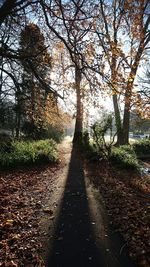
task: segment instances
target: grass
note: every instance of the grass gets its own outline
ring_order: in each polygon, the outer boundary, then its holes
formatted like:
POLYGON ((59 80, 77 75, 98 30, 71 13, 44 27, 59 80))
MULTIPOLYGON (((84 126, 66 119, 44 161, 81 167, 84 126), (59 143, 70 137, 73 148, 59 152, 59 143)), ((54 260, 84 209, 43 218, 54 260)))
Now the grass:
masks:
POLYGON ((0 167, 5 169, 6 168, 16 167, 21 166, 33 164, 37 164, 45 162, 55 162, 59 159, 58 158, 56 147, 56 143, 51 139, 46 139, 48 140, 32 141, 14 141, 8 144, 9 143, 1 143, 0 146, 0 167))

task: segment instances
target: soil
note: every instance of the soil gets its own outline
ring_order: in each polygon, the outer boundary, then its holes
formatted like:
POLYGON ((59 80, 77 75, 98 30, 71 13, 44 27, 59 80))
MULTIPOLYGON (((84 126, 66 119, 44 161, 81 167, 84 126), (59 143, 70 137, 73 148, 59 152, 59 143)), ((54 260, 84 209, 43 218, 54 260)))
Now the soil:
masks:
MULTIPOLYGON (((2 199, 1 220, 0 231, 2 234, 2 241, 0 244, 2 251, 0 266, 29 267, 35 266, 40 267, 48 266, 49 267, 86 267, 91 266, 95 267, 99 266, 104 267, 130 267, 138 266, 138 264, 129 257, 132 251, 130 244, 124 234, 124 240, 122 237, 123 232, 121 228, 116 227, 114 216, 111 216, 112 209, 123 209, 115 203, 113 204, 115 196, 108 193, 112 193, 111 182, 107 185, 108 180, 105 174, 108 173, 105 164, 97 165, 103 179, 99 178, 96 165, 90 166, 81 155, 76 148, 72 148, 71 139, 66 139, 58 148, 61 159, 59 165, 48 165, 26 170, 19 170, 12 172, 1 172, 0 177, 2 183, 1 187, 2 199)), ((127 229, 127 223, 126 216, 118 211, 115 213, 121 224, 123 229, 127 229)), ((122 201, 121 194, 117 190, 119 199, 122 201)), ((140 265, 141 266, 149 267, 149 265, 140 265)), ((125 201, 129 201, 128 195, 125 201)), ((132 236, 132 231, 128 233, 132 236)), ((143 226, 145 232, 145 223, 143 226)))

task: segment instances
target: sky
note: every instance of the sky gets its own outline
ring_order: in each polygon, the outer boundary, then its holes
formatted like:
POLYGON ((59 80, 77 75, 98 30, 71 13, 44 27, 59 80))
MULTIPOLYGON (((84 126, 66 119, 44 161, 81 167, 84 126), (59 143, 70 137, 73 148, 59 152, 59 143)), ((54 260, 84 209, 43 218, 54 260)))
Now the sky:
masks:
POLYGON ((5 1, 6 0, 0 0, 0 8, 2 5, 5 1))

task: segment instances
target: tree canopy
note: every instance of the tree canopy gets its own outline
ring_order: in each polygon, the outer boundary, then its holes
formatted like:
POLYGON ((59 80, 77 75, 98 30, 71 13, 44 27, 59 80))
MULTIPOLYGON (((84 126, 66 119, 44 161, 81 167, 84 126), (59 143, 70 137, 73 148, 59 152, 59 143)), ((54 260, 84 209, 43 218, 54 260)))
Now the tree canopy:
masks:
MULTIPOLYGON (((82 137, 83 132, 88 120, 89 110, 89 105, 94 108, 99 106, 99 99, 103 96, 108 96, 112 98, 113 103, 118 145, 129 143, 130 115, 132 109, 136 109, 143 110, 144 116, 149 116, 149 82, 145 84, 144 77, 140 78, 143 85, 142 89, 137 88, 138 81, 137 76, 143 64, 147 65, 149 60, 150 24, 150 2, 147 0, 132 1, 128 0, 123 1, 117 0, 96 0, 92 1, 82 0, 61 1, 57 0, 49 1, 45 0, 21 1, 5 1, 2 2, 0 9, 1 39, 0 55, 1 59, 0 73, 1 77, 0 94, 1 105, 5 98, 5 100, 10 98, 23 108, 21 94, 27 97, 26 108, 28 105, 28 116, 36 110, 38 114, 38 120, 41 115, 48 104, 54 101, 56 107, 60 98, 69 103, 68 108, 71 104, 71 94, 76 98, 75 108, 76 110, 76 120, 75 127, 74 142, 79 141, 82 137)), ((16 118, 22 113, 21 109, 17 109, 16 118)), ((57 108, 54 113, 58 113, 57 108)))

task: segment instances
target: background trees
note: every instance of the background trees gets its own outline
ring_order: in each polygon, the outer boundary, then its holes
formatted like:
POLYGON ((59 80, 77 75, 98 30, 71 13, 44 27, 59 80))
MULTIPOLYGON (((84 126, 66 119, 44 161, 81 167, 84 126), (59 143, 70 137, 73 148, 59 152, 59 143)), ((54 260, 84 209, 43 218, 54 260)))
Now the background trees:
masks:
POLYGON ((86 104, 92 102, 94 94, 93 108, 99 105, 100 94, 112 96, 117 132, 117 141, 118 145, 128 143, 129 135, 130 112, 134 104, 138 109, 141 102, 141 108, 146 107, 145 112, 148 111, 149 101, 145 102, 148 91, 147 87, 143 88, 137 92, 135 86, 137 82, 137 73, 140 69, 140 64, 146 61, 149 56, 150 26, 150 4, 148 0, 129 1, 112 0, 112 1, 101 0, 89 1, 83 0, 73 1, 64 1, 54 0, 50 2, 46 0, 35 1, 12 1, 12 6, 6 0, 2 5, 0 10, 3 14, 1 21, 2 25, 1 30, 2 35, 0 52, 1 60, 1 84, 0 91, 1 99, 15 96, 16 126, 16 135, 19 135, 20 122, 23 117, 33 125, 40 128, 45 127, 45 114, 47 105, 54 107, 53 113, 57 114, 57 103, 59 98, 68 97, 70 88, 76 92, 76 120, 75 127, 74 142, 78 141, 82 138, 82 134, 84 130, 83 120, 90 111, 86 104), (54 61, 55 61, 52 51, 56 50, 59 55, 58 67, 56 68, 57 76, 53 71, 53 79, 51 76, 54 61), (65 84, 66 77, 70 80, 70 84, 65 84), (61 66, 61 75, 59 70, 61 66), (8 6, 6 13, 6 5, 8 6), (36 23, 32 23, 35 19, 36 23))
POLYGON ((83 128, 83 103, 82 99, 83 95, 81 83, 84 69, 83 62, 83 53, 86 42, 87 35, 89 31, 89 22, 92 17, 88 12, 92 10, 93 12, 93 5, 89 4, 88 1, 83 1, 54 1, 50 4, 46 1, 41 1, 43 13, 44 13, 45 21, 50 31, 52 31, 59 40, 64 46, 68 53, 70 58, 70 67, 74 69, 74 87, 76 94, 76 118, 74 138, 74 142, 78 142, 82 138, 83 128), (88 8, 90 10, 87 12, 88 8))
POLYGON ((143 76, 138 78, 138 82, 139 86, 138 85, 137 103, 136 101, 139 111, 139 112, 142 116, 146 118, 150 118, 150 77, 149 64, 147 64, 146 71, 145 69, 144 74, 142 71, 143 76))
POLYGON ((142 117, 140 113, 139 114, 139 110, 134 110, 131 112, 130 121, 130 131, 131 131, 136 134, 140 134, 149 133, 150 131, 150 118, 146 118, 142 117))
POLYGON ((22 92, 18 99, 18 104, 22 110, 24 114, 25 124, 31 127, 33 136, 41 129, 46 127, 45 113, 46 111, 46 105, 50 105, 50 100, 53 101, 53 107, 55 100, 55 96, 51 94, 51 99, 49 96, 49 103, 47 100, 49 93, 40 83, 39 80, 35 77, 34 72, 40 79, 45 80, 50 83, 50 79, 48 75, 50 75, 51 63, 51 59, 46 47, 44 43, 44 35, 40 32, 40 28, 36 25, 32 23, 30 23, 22 30, 20 38, 20 55, 24 57, 27 53, 29 58, 25 59, 21 59, 21 63, 23 68, 22 73, 22 92))
POLYGON ((99 6, 98 13, 98 17, 94 24, 93 29, 97 37, 97 42, 95 42, 95 51, 97 51, 97 63, 99 66, 100 71, 99 72, 101 76, 106 75, 109 79, 106 84, 111 90, 114 108, 117 132, 117 144, 127 144, 129 137, 129 128, 130 112, 132 104, 132 99, 134 83, 137 71, 141 60, 144 60, 144 52, 148 48, 148 44, 150 39, 149 26, 150 22, 149 5, 149 1, 133 1, 132 3, 129 1, 109 1, 109 2, 101 0, 99 6), (120 99, 124 104, 123 117, 121 120, 120 105, 120 99))

